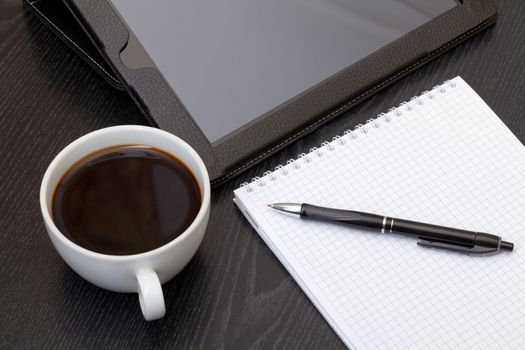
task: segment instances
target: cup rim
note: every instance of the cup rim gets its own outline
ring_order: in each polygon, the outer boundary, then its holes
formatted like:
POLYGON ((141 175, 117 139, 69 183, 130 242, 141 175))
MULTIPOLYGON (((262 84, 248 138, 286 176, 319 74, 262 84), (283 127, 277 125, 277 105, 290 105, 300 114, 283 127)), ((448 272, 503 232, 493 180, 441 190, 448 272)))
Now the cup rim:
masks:
MULTIPOLYGON (((79 253, 97 258, 115 261, 119 261, 134 260, 140 258, 147 258, 167 250, 190 235, 195 229, 205 218, 209 209, 211 200, 211 186, 207 169, 199 154, 185 141, 175 135, 163 130, 153 127, 137 125, 119 125, 96 130, 84 135, 70 143, 58 153, 48 166, 42 179, 39 197, 41 210, 45 223, 49 226, 51 233, 69 247, 79 253), (150 132, 164 135, 174 140, 187 150, 196 161, 202 173, 203 180, 202 187, 202 197, 201 206, 196 216, 190 225, 185 229, 183 233, 160 247, 142 253, 123 255, 115 255, 99 253, 82 247, 66 237, 57 227, 51 215, 50 210, 47 204, 46 195, 48 189, 49 189, 51 173, 56 166, 62 162, 65 155, 82 144, 101 134, 105 134, 112 133, 118 130, 127 130, 131 131, 150 132)), ((55 189, 51 189, 54 196, 55 189)))

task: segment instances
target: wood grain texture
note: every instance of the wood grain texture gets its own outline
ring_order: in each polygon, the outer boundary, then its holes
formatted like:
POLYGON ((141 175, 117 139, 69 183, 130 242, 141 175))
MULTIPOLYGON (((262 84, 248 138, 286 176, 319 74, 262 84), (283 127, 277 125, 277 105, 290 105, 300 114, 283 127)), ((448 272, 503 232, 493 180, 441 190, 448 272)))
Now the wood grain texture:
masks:
POLYGON ((448 78, 460 75, 476 90, 520 139, 525 142, 525 64, 525 3, 521 0, 498 0, 499 17, 496 26, 451 51, 370 99, 349 113, 289 147, 238 178, 213 191, 212 213, 208 232, 198 253, 183 272, 164 286, 167 314, 163 320, 148 323, 142 319, 136 295, 112 293, 91 285, 69 269, 54 250, 44 228, 39 211, 38 193, 41 177, 52 158, 66 145, 83 134, 107 126, 122 124, 147 124, 127 94, 111 88, 31 15, 25 11, 19 0, 3 0, 0 4, 0 322, 0 349, 42 348, 65 349, 131 349, 158 348, 237 349, 331 349, 344 348, 342 343, 232 203, 232 191, 243 182, 324 141, 448 78))

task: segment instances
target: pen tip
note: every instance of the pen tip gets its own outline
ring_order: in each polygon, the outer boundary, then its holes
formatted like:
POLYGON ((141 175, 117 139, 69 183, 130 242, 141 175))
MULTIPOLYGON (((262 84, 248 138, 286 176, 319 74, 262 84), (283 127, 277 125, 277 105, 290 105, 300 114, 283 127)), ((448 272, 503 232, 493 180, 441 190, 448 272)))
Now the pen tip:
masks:
POLYGON ((288 213, 296 214, 300 214, 301 212, 302 205, 301 204, 291 203, 274 203, 270 204, 267 204, 267 206, 275 210, 276 210, 288 213))

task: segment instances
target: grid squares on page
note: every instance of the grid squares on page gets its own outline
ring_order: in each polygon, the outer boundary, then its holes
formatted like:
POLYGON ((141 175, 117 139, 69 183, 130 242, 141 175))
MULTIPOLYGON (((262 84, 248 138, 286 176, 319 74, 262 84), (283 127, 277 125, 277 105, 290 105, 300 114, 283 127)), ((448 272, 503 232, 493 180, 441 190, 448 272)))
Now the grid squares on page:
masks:
POLYGON ((505 233, 507 240, 519 240, 520 217, 525 207, 524 192, 519 188, 524 179, 525 168, 523 147, 479 98, 473 95, 468 85, 459 81, 453 91, 439 95, 429 103, 414 106, 412 111, 396 118, 392 122, 340 147, 327 158, 314 159, 311 163, 246 196, 238 193, 273 245, 286 259, 285 266, 307 286, 316 291, 314 298, 325 317, 339 320, 338 327, 350 339, 359 339, 364 347, 393 349, 454 347, 467 348, 478 346, 516 348, 525 341, 519 330, 524 326, 523 312, 525 305, 520 296, 525 285, 523 278, 524 257, 518 249, 511 254, 501 254, 497 259, 469 257, 417 247, 414 239, 365 234, 356 228, 286 218, 267 209, 263 204, 282 201, 311 202, 315 204, 355 209, 451 226, 505 233), (461 301, 476 300, 476 304, 461 301))

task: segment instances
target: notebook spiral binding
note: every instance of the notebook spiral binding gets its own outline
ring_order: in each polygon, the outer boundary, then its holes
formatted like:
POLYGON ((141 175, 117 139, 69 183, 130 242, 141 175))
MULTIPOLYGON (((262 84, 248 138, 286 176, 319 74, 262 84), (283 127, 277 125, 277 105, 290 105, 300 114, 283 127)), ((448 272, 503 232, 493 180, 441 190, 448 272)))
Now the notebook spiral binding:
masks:
POLYGON ((382 126, 382 124, 392 122, 395 118, 404 116, 419 107, 424 105, 435 98, 436 94, 442 94, 448 91, 447 88, 454 88, 456 84, 446 79, 442 84, 434 86, 431 90, 424 91, 420 95, 412 97, 409 101, 405 101, 401 103, 396 107, 390 108, 387 113, 380 113, 374 118, 368 119, 365 124, 357 124, 355 128, 344 131, 343 135, 337 135, 332 138, 332 141, 325 141, 321 143, 320 147, 314 147, 310 149, 308 153, 300 153, 297 158, 288 160, 285 165, 279 165, 275 167, 274 171, 267 171, 263 173, 262 177, 255 177, 249 182, 244 182, 240 186, 248 192, 253 192, 256 188, 265 186, 269 182, 274 182, 278 180, 280 176, 286 176, 292 171, 297 170, 307 164, 312 162, 317 158, 322 157, 325 152, 335 151, 338 147, 346 145, 348 141, 355 140, 382 126))

